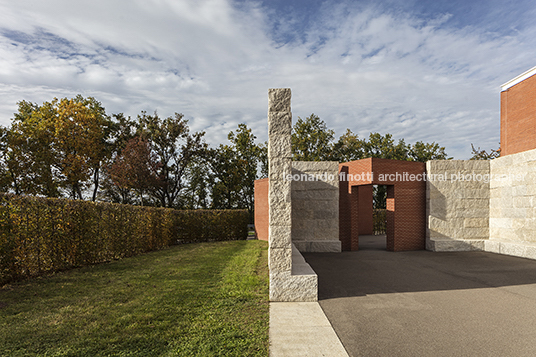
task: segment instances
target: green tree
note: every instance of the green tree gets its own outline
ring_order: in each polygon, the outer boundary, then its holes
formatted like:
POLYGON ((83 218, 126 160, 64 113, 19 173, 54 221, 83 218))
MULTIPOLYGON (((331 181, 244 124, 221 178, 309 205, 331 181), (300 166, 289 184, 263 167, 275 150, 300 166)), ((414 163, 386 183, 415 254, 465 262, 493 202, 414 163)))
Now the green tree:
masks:
POLYGON ((413 145, 409 145, 409 155, 410 161, 426 162, 432 160, 446 160, 450 159, 446 153, 445 148, 434 142, 430 143, 425 143, 418 141, 413 145))
POLYGON ((370 133, 369 139, 363 143, 364 151, 364 157, 367 158, 371 157, 375 158, 379 158, 409 161, 409 150, 403 139, 400 139, 396 144, 391 134, 387 134, 384 136, 378 133, 370 133))
POLYGON ((292 135, 291 139, 293 159, 297 161, 319 161, 328 160, 332 155, 334 134, 333 130, 327 128, 326 123, 313 113, 305 119, 299 117, 292 130, 292 135))
POLYGON ((243 208, 248 210, 253 218, 254 199, 254 181, 259 178, 267 176, 267 150, 266 145, 254 143, 256 138, 253 134, 251 129, 244 124, 239 124, 236 131, 231 131, 228 136, 231 145, 221 145, 216 149, 208 150, 207 161, 212 173, 211 179, 212 189, 211 196, 213 208, 243 208))
POLYGON ((500 148, 496 150, 492 149, 491 148, 489 153, 485 150, 481 150, 480 147, 476 148, 475 148, 473 144, 471 143, 472 152, 472 156, 469 160, 491 160, 499 157, 500 155, 500 148))
POLYGON ((365 157, 365 142, 359 139, 357 134, 355 134, 348 128, 344 134, 340 136, 339 140, 333 145, 333 150, 329 156, 329 160, 341 162, 347 162, 356 160, 361 159, 365 157))

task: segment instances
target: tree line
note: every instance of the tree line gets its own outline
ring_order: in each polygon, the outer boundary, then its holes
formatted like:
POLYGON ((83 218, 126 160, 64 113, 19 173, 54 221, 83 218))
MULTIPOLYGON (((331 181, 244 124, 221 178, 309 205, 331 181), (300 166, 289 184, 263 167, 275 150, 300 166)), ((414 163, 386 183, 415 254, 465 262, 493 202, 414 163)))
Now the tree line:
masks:
MULTIPOLYGON (((101 103, 94 98, 79 95, 74 98, 54 99, 41 105, 21 100, 9 127, 0 127, 0 190, 17 194, 90 200, 185 209, 224 209, 243 208, 253 212, 254 180, 268 176, 267 143, 256 143, 256 137, 246 124, 240 124, 228 134, 228 143, 212 147, 205 142, 205 132, 191 132, 184 115, 177 113, 165 118, 142 111, 136 118, 127 117, 123 113, 108 115, 101 103)), ((334 133, 315 113, 304 119, 298 118, 292 130, 292 149, 294 160, 310 161, 329 160, 344 162, 370 157, 415 161, 423 161, 448 158, 444 148, 436 143, 424 143, 406 144, 402 138, 396 143, 391 134, 371 133, 368 138, 360 138, 349 129, 336 140, 334 133)))

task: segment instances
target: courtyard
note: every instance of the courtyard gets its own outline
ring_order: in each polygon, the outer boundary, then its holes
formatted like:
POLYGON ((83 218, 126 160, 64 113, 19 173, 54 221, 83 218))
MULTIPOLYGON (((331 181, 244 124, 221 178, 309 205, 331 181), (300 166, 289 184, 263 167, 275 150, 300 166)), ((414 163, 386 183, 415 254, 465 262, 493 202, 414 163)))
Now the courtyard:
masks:
POLYGON ((375 240, 370 238, 364 240, 359 251, 336 253, 303 253, 304 257, 318 275, 319 289, 318 293, 319 303, 350 356, 533 356, 536 337, 536 261, 532 260, 484 252, 431 252, 427 251, 389 252, 384 249, 381 238, 375 240))

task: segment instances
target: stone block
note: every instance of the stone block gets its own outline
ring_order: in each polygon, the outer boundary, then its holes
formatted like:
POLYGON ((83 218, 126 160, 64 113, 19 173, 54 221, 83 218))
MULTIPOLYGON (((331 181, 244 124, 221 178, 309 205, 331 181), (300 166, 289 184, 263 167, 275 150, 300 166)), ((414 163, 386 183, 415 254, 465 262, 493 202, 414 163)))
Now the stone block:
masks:
POLYGON ((292 226, 285 226, 269 225, 269 240, 271 248, 287 248, 291 247, 292 231, 292 226))
POLYGON ((270 273, 282 273, 286 272, 290 273, 291 269, 292 261, 292 250, 290 246, 283 248, 277 248, 270 245, 269 252, 269 258, 268 256, 270 273))
POLYGON ((339 212, 335 210, 326 210, 321 208, 314 211, 314 219, 319 219, 334 220, 338 220, 339 214, 339 212))
POLYGON ((276 205, 281 202, 290 204, 292 202, 291 185, 291 181, 274 180, 270 180, 269 187, 269 204, 272 205, 272 204, 276 205))
POLYGON ((271 135, 268 146, 268 157, 273 158, 277 157, 280 158, 292 158, 291 143, 291 135, 271 135))
POLYGON ((489 226, 489 218, 485 217, 483 218, 468 218, 464 219, 463 226, 466 228, 488 228, 489 226))
POLYGON ((270 138, 273 135, 283 135, 290 136, 292 129, 292 116, 291 112, 269 112, 268 115, 268 134, 270 138))
POLYGON ((514 243, 506 242, 501 242, 500 253, 501 254, 523 257, 524 249, 523 245, 514 243))
POLYGON ((294 241, 294 244, 300 252, 341 252, 341 242, 338 240, 325 240, 323 241, 294 241))
POLYGON ((318 301, 318 280, 316 274, 299 275, 283 274, 274 274, 270 273, 270 301, 279 301, 283 302, 298 301, 318 301))
POLYGON ((490 240, 485 241, 485 251, 491 252, 494 253, 500 253, 500 246, 501 246, 500 242, 496 241, 490 239, 490 240))
POLYGON ((526 246, 524 252, 524 257, 530 259, 536 259, 536 246, 526 246))
POLYGON ((427 249, 437 252, 467 251, 483 251, 485 248, 485 240, 465 240, 443 239, 437 239, 435 240, 431 239, 430 242, 427 242, 427 249))
POLYGON ((269 224, 277 226, 291 226, 291 214, 292 210, 290 204, 284 205, 279 205, 277 206, 270 204, 269 209, 269 224))
POLYGON ((278 88, 276 89, 269 89, 268 94, 269 97, 268 108, 269 113, 274 112, 291 112, 291 92, 290 88, 278 88))
POLYGON ((277 181, 286 181, 291 182, 291 180, 287 180, 287 176, 291 174, 291 165, 290 167, 291 160, 290 158, 272 157, 269 160, 268 168, 269 170, 269 176, 270 182, 277 181))

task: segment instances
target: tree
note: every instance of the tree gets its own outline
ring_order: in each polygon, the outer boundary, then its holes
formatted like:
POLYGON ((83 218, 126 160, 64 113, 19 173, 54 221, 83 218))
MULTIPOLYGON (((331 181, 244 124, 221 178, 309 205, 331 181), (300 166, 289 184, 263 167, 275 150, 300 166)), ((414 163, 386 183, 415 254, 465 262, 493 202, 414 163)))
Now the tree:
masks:
POLYGON ((364 141, 360 140, 357 135, 353 133, 349 128, 339 139, 333 146, 332 154, 329 156, 329 160, 341 162, 347 162, 356 160, 364 158, 365 154, 364 141))
POLYGON ((366 158, 371 157, 406 161, 409 160, 409 150, 403 139, 400 139, 396 145, 393 138, 389 133, 384 136, 378 133, 370 133, 369 140, 363 142, 364 150, 364 154, 366 158))
POLYGON ((93 200, 95 200, 99 184, 99 172, 101 164, 109 153, 107 146, 112 123, 100 103, 91 97, 85 98, 79 95, 73 99, 55 99, 40 106, 31 102, 21 101, 10 128, 6 130, 4 137, 4 162, 11 178, 11 187, 16 194, 35 194, 56 197, 61 196, 61 189, 67 189, 71 198, 82 198, 82 191, 93 183, 93 200))
POLYGON ((52 104, 45 102, 42 106, 26 101, 20 101, 18 111, 13 118, 11 127, 5 130, 3 137, 4 149, 3 156, 10 180, 9 186, 17 194, 43 195, 50 197, 60 197, 59 184, 56 167, 57 159, 57 154, 54 148, 54 141, 55 135, 54 120, 56 116, 56 111, 52 104))
POLYGON ((471 143, 472 152, 472 156, 469 160, 489 160, 497 158, 500 156, 500 148, 496 150, 492 149, 491 148, 489 153, 485 150, 481 150, 480 147, 476 148, 475 148, 473 144, 471 143))
POLYGON ((213 182, 209 167, 204 160, 197 160, 192 162, 191 162, 187 169, 186 175, 188 178, 188 183, 178 205, 180 208, 191 209, 206 209, 210 207, 210 182, 213 182))
POLYGON ((221 145, 216 149, 207 150, 207 163, 211 169, 211 181, 212 189, 211 196, 213 208, 246 208, 250 213, 253 218, 254 200, 254 181, 259 178, 267 176, 267 149, 266 145, 254 143, 256 138, 252 133, 252 130, 244 124, 239 124, 235 132, 232 131, 227 135, 231 145, 221 145))
POLYGON ((151 194, 159 203, 163 207, 173 208, 179 206, 178 199, 180 195, 186 187, 187 183, 186 175, 187 169, 192 161, 200 157, 206 148, 206 144, 203 141, 204 132, 198 132, 190 134, 187 121, 182 114, 176 113, 174 117, 169 117, 162 120, 155 111, 154 116, 143 112, 138 117, 138 133, 149 141, 158 159, 160 166, 158 173, 161 184, 151 190, 151 194))
POLYGON ((327 128, 326 124, 317 116, 313 113, 308 117, 305 120, 299 117, 292 130, 292 149, 293 159, 297 161, 320 161, 327 160, 331 157, 334 135, 334 131, 327 128))
POLYGON ((114 183, 110 176, 109 168, 120 154, 130 140, 137 137, 136 134, 138 126, 136 121, 133 120, 129 117, 125 117, 123 113, 121 113, 112 115, 112 129, 109 141, 110 142, 109 149, 111 153, 106 159, 103 165, 102 176, 100 185, 101 189, 99 197, 102 200, 126 204, 131 204, 135 202, 131 195, 131 190, 128 188, 122 188, 114 183))
POLYGON ((409 156, 412 161, 424 162, 432 160, 446 160, 450 159, 445 151, 445 147, 442 147, 438 144, 434 142, 430 143, 424 143, 418 140, 413 146, 409 145, 409 156))
POLYGON ((100 169, 104 160, 112 154, 110 140, 113 128, 111 120, 106 114, 100 102, 91 97, 85 98, 79 95, 72 99, 53 100, 52 104, 58 113, 54 121, 55 129, 55 142, 58 158, 58 164, 63 180, 63 186, 69 190, 72 198, 82 199, 82 191, 93 183, 92 201, 95 201, 100 181, 100 169))
POLYGON ((121 189, 123 204, 130 201, 128 197, 129 190, 135 190, 139 195, 141 205, 144 205, 143 193, 160 185, 160 181, 157 173, 160 165, 148 142, 139 137, 128 140, 126 146, 116 158, 108 170, 112 181, 121 189))

